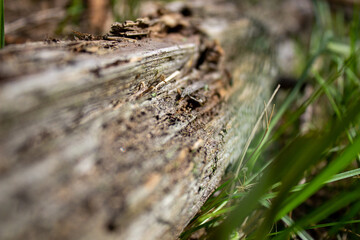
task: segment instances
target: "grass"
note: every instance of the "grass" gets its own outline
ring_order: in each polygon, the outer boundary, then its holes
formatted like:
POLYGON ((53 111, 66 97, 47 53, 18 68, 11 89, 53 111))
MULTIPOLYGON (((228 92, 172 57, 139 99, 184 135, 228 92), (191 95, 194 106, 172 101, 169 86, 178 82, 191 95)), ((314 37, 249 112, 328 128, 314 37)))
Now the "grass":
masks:
POLYGON ((358 239, 360 230, 360 186, 356 177, 360 174, 360 110, 360 25, 360 8, 355 9, 350 23, 346 22, 342 12, 331 13, 328 5, 323 1, 314 1, 316 20, 308 50, 307 61, 297 84, 280 106, 272 120, 266 119, 267 127, 259 134, 258 141, 254 140, 238 162, 247 164, 241 167, 242 171, 235 171, 236 177, 224 182, 208 200, 183 233, 181 239, 189 239, 192 234, 200 229, 204 230, 200 238, 205 239, 330 239, 358 239), (306 99, 301 92, 301 87, 304 82, 312 92, 306 99), (312 120, 304 122, 300 117, 313 110, 312 120), (275 146, 280 146, 282 150, 278 153, 275 146), (307 131, 299 131, 307 124, 307 131))
MULTIPOLYGON (((139 17, 140 7, 142 2, 146 2, 143 0, 110 0, 109 3, 113 18, 114 21, 122 22, 126 20, 135 20, 139 17)), ((85 0, 71 0, 66 10, 66 16, 58 25, 56 32, 57 35, 62 35, 66 26, 70 25, 75 26, 79 26, 80 22, 84 21, 84 14, 88 7, 85 0)), ((170 2, 174 0, 156 0, 153 2, 170 2)))
POLYGON ((111 0, 111 5, 113 14, 116 21, 134 20, 138 17, 139 13, 139 5, 140 7, 141 0, 115 0, 111 0), (121 9, 121 11, 118 10, 121 9))
POLYGON ((57 28, 56 31, 55 31, 57 35, 61 35, 63 32, 65 27, 70 24, 78 25, 80 23, 81 17, 84 12, 86 8, 85 6, 85 2, 82 0, 71 0, 66 10, 66 15, 64 19, 59 23, 57 28))
MULTIPOLYGON (((111 0, 110 2, 113 14, 115 20, 121 22, 127 20, 137 20, 135 19, 139 17, 139 14, 141 2, 146 2, 143 0, 111 0)), ((174 0, 155 0, 157 1, 152 1, 155 2, 170 2, 174 0)))
POLYGON ((0 48, 3 48, 5 45, 5 41, 4 24, 4 0, 0 0, 0 48))

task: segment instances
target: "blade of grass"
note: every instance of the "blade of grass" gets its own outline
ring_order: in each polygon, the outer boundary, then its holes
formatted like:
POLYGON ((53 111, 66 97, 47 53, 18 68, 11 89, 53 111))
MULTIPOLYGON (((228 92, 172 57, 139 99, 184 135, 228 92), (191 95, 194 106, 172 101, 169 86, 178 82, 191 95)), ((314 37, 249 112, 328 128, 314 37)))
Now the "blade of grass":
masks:
MULTIPOLYGON (((274 113, 275 108, 275 104, 274 103, 269 117, 266 108, 266 103, 264 102, 265 107, 264 112, 265 110, 265 123, 266 127, 262 134, 260 135, 262 136, 258 143, 252 151, 249 157, 244 161, 244 165, 246 164, 247 169, 249 169, 249 172, 252 172, 255 165, 260 156, 259 151, 257 151, 261 145, 265 138, 267 138, 268 134, 270 134, 269 129, 270 124, 274 113)), ((280 86, 281 85, 278 85, 278 89, 280 86)), ((279 89, 275 90, 278 91, 278 90, 279 89)))
POLYGON ((226 239, 229 235, 237 226, 241 226, 244 221, 253 211, 259 207, 259 203, 258 201, 262 196, 266 194, 273 184, 279 182, 281 178, 285 175, 292 164, 292 162, 288 160, 288 156, 293 153, 296 158, 300 159, 301 154, 303 154, 304 149, 301 149, 297 146, 305 145, 310 140, 304 137, 298 139, 288 146, 272 164, 270 168, 266 169, 261 178, 258 184, 255 185, 245 197, 240 200, 237 206, 233 212, 212 232, 209 239, 226 239))
MULTIPOLYGON (((316 59, 325 51, 330 40, 330 38, 328 35, 324 35, 319 39, 317 39, 314 54, 310 58, 306 65, 306 66, 296 85, 291 92, 274 117, 272 124, 270 126, 270 131, 275 126, 285 112, 289 107, 295 100, 299 93, 302 85, 306 80, 313 65, 316 59)), ((316 14, 315 14, 318 26, 321 29, 323 29, 323 25, 332 25, 328 22, 328 18, 327 16, 330 12, 328 8, 327 4, 320 1, 314 1, 315 8, 316 14)))
POLYGON ((268 169, 266 168, 271 164, 272 160, 269 161, 260 169, 247 180, 245 181, 245 185, 251 184, 252 182, 253 181, 262 173, 266 170, 264 169, 268 169))
MULTIPOLYGON (((295 233, 303 240, 313 240, 313 239, 305 230, 301 228, 297 228, 295 233)), ((294 222, 289 216, 285 216, 280 219, 285 223, 286 226, 291 226, 295 223, 294 222)), ((261 200, 262 205, 266 207, 266 208, 270 208, 270 206, 269 202, 265 201, 266 200, 261 200)))
POLYGON ((329 227, 341 225, 351 224, 360 223, 360 220, 351 220, 349 221, 339 222, 335 222, 323 224, 319 224, 305 229, 313 229, 329 227))
POLYGON ((202 212, 207 212, 213 208, 222 204, 223 203, 225 198, 227 198, 227 194, 228 195, 226 191, 230 183, 230 180, 229 180, 225 182, 219 187, 218 187, 210 197, 206 204, 201 209, 202 212), (217 192, 220 191, 220 195, 219 193, 215 198, 214 195, 217 192))
MULTIPOLYGON (((263 150, 263 149, 267 147, 270 143, 279 137, 286 128, 282 127, 283 131, 276 131, 276 134, 273 135, 271 141, 269 141, 270 134, 281 118, 291 105, 296 99, 298 95, 303 84, 308 77, 310 71, 316 59, 325 51, 327 39, 323 39, 321 46, 310 59, 307 63, 303 72, 293 89, 281 106, 273 118, 268 128, 268 134, 264 138, 259 146, 256 150, 253 155, 258 157, 263 150)), ((297 116, 293 118, 294 120, 298 118, 297 116)), ((294 121, 291 121, 286 127, 294 121)))
POLYGON ((187 240, 190 238, 191 234, 195 232, 200 229, 205 228, 213 224, 215 224, 222 218, 218 217, 220 218, 215 218, 205 223, 192 228, 188 230, 183 232, 180 236, 180 239, 187 240))
POLYGON ((353 84, 357 85, 357 87, 360 87, 360 80, 352 70, 348 68, 348 69, 345 70, 346 73, 348 78, 352 81, 353 84))
POLYGON ((342 180, 353 177, 359 175, 360 175, 360 168, 356 168, 358 169, 351 170, 341 173, 337 174, 330 179, 331 180, 326 181, 326 183, 329 183, 342 180))
MULTIPOLYGON (((246 155, 247 150, 249 147, 255 135, 256 131, 257 131, 262 120, 266 112, 267 115, 267 110, 274 98, 278 91, 280 87, 280 85, 278 85, 276 89, 274 91, 268 102, 265 105, 264 109, 258 119, 246 143, 243 151, 238 164, 235 174, 236 178, 239 174, 239 172, 243 163, 244 159, 246 155)), ((264 137, 265 137, 267 132, 265 132, 264 137)), ((261 143, 261 142, 263 139, 259 142, 261 143)))
POLYGON ((350 204, 355 201, 360 200, 360 187, 357 188, 350 192, 341 193, 336 197, 329 200, 309 214, 308 214, 282 233, 282 234, 274 239, 278 240, 282 239, 286 239, 289 233, 293 231, 297 227, 301 227, 313 224, 318 222, 322 220, 331 214, 350 204))
MULTIPOLYGON (((360 175, 360 168, 356 168, 358 169, 351 170, 341 173, 337 174, 333 176, 327 181, 324 183, 331 183, 337 181, 343 180, 349 178, 359 175, 360 175)), ((305 184, 298 185, 294 187, 291 191, 292 192, 296 192, 300 191, 305 188, 304 187, 308 185, 308 183, 303 183, 305 184)))
POLYGON ((327 46, 327 49, 331 51, 332 52, 342 55, 346 57, 350 56, 351 52, 351 50, 350 46, 344 43, 332 41, 330 41, 327 46))
MULTIPOLYGON (((280 87, 280 85, 278 85, 276 89, 274 91, 268 102, 266 103, 263 111, 259 117, 248 139, 245 145, 243 153, 240 158, 236 171, 235 176, 238 177, 240 170, 241 167, 243 163, 244 159, 246 155, 247 150, 253 138, 254 137, 259 125, 260 125, 261 121, 265 114, 267 114, 267 110, 275 96, 278 91, 280 87)), ((229 199, 232 199, 234 194, 234 184, 233 184, 230 191, 229 199)), ((270 123, 268 121, 267 125, 268 127, 270 123)), ((266 131, 264 135, 265 137, 266 135, 266 131)))
MULTIPOLYGON (((319 224, 312 226, 304 228, 304 230, 316 229, 325 228, 343 225, 352 224, 360 224, 360 220, 348 220, 350 221, 338 222, 334 222, 322 224, 319 224)), ((282 230, 284 231, 281 231, 269 234, 268 236, 275 236, 281 234, 282 234, 287 230, 282 230)))
MULTIPOLYGON (((324 46, 318 50, 311 58, 305 68, 301 76, 297 82, 295 87, 293 89, 280 108, 274 117, 269 127, 269 132, 273 129, 285 112, 295 100, 299 93, 302 85, 305 81, 308 76, 312 66, 315 61, 320 54, 325 50, 325 46, 324 46)), ((322 44, 325 45, 325 43, 322 44)))
MULTIPOLYGON (((322 154, 332 143, 336 141, 341 134, 351 123, 359 114, 357 107, 360 102, 359 98, 349 109, 348 114, 344 117, 342 121, 338 121, 335 127, 329 127, 330 131, 319 138, 313 136, 305 137, 301 137, 298 141, 293 143, 291 148, 293 152, 284 151, 287 155, 282 154, 273 162, 275 163, 272 169, 272 178, 276 178, 280 176, 282 181, 278 195, 274 200, 271 208, 267 213, 265 219, 260 226, 258 231, 257 239, 264 239, 274 221, 277 220, 294 208, 292 207, 285 208, 283 203, 288 202, 289 197, 288 196, 289 192, 297 183, 301 178, 306 170, 321 159, 322 154), (287 163, 289 162, 288 156, 292 156, 291 164, 287 163), (284 170, 281 168, 286 168, 286 173, 282 173, 284 170)), ((353 157, 353 147, 356 144, 350 146, 352 152, 348 153, 343 156, 345 160, 349 157, 353 157)), ((356 147, 360 143, 360 139, 358 137, 356 147)), ((292 200, 297 203, 296 199, 292 200)), ((273 179, 269 179, 270 182, 273 179)))
POLYGON ((221 209, 222 205, 218 210, 203 216, 202 215, 200 219, 199 217, 199 222, 200 220, 201 224, 203 224, 212 218, 222 215, 226 213, 228 213, 234 210, 235 206, 227 207, 228 208, 223 208, 221 209))
MULTIPOLYGON (((290 93, 277 112, 269 126, 269 133, 270 133, 277 124, 281 118, 291 105, 296 99, 299 93, 302 86, 308 77, 314 63, 322 53, 323 54, 326 50, 328 43, 332 38, 328 35, 323 35, 315 42, 317 43, 315 49, 309 59, 302 73, 295 86, 290 93)), ((322 10, 326 9, 329 11, 325 3, 314 1, 315 9, 319 14, 315 14, 318 26, 318 29, 323 29, 323 25, 326 20, 321 16, 326 15, 322 10)), ((266 145, 270 144, 270 141, 268 141, 269 134, 265 138, 254 155, 258 155, 266 145)), ((283 131, 277 131, 278 135, 272 136, 272 141, 279 137, 283 131)), ((315 38, 311 38, 312 41, 315 38)), ((296 115, 296 120, 298 117, 296 115)))
MULTIPOLYGON (((293 178, 295 175, 296 179, 291 179, 295 183, 290 186, 295 185, 302 176, 302 172, 299 167, 292 163, 296 163, 306 169, 309 165, 309 159, 313 159, 314 154, 321 155, 322 151, 318 152, 314 150, 323 149, 327 146, 318 146, 325 144, 321 141, 311 141, 312 138, 304 136, 296 140, 287 147, 272 164, 272 166, 265 171, 261 178, 259 183, 250 191, 248 195, 241 199, 238 205, 232 213, 225 219, 223 223, 218 226, 210 236, 210 239, 226 239, 229 235, 236 227, 241 225, 248 215, 259 206, 258 200, 269 190, 271 186, 277 182, 285 176, 293 178), (288 156, 294 156, 291 162, 289 161, 288 156), (303 164, 302 159, 308 159, 303 164)), ((272 225, 264 227, 261 232, 266 235, 272 225)), ((341 129, 336 128, 333 130, 333 134, 337 135, 342 128, 338 127, 341 129)), ((264 236, 258 238, 262 240, 264 236)))
MULTIPOLYGON (((325 182, 325 184, 334 182, 338 181, 343 180, 354 177, 358 175, 360 175, 360 168, 358 168, 356 169, 351 170, 341 173, 337 174, 331 177, 329 180, 325 182)), ((305 184, 297 185, 291 189, 291 192, 296 192, 300 191, 306 187, 309 183, 303 183, 305 184)), ((271 199, 277 196, 277 192, 273 192, 268 194, 267 194, 262 198, 265 199, 271 199)), ((275 188, 275 186, 280 186, 276 184, 271 188, 275 188)))
MULTIPOLYGON (((310 98, 305 101, 291 116, 284 125, 280 127, 272 137, 273 141, 277 139, 285 132, 287 128, 297 120, 298 120, 301 114, 305 111, 307 107, 320 97, 323 92, 323 88, 319 87, 318 88, 310 97, 310 98)), ((345 69, 346 69, 351 65, 353 61, 355 61, 356 56, 352 55, 345 61, 345 62, 343 66, 338 70, 336 74, 332 75, 327 82, 329 84, 333 82, 340 77, 345 69)))
MULTIPOLYGON (((324 183, 330 183, 350 178, 355 176, 360 175, 360 168, 352 170, 337 174, 332 177, 327 181, 324 183)), ((267 200, 275 198, 277 196, 278 192, 272 192, 263 196, 260 200, 260 201, 265 200, 267 200)), ((303 183, 305 184, 298 185, 292 188, 291 191, 292 192, 296 192, 300 191, 305 188, 304 187, 308 185, 308 183, 303 183)), ((279 186, 279 184, 275 184, 272 186, 272 190, 273 189, 278 186, 279 186)))
MULTIPOLYGON (((357 202, 348 210, 346 214, 343 215, 341 220, 339 223, 339 224, 333 226, 329 232, 329 235, 335 235, 344 225, 349 224, 355 223, 356 222, 351 222, 355 220, 350 220, 348 219, 352 219, 357 216, 357 219, 360 211, 360 202, 357 202)), ((359 221, 360 224, 360 220, 356 220, 359 221)))
POLYGON ((264 239, 270 230, 276 215, 284 200, 288 197, 288 193, 294 185, 298 183, 303 176, 304 171, 314 164, 321 155, 321 153, 317 150, 325 148, 326 142, 320 138, 314 138, 314 136, 306 136, 299 138, 291 144, 289 148, 274 161, 274 164, 271 168, 272 174, 272 178, 277 178, 277 173, 281 178, 282 183, 277 197, 273 201, 271 208, 266 214, 267 215, 257 231, 256 239, 264 239), (291 156, 291 161, 289 160, 289 156, 291 156))
MULTIPOLYGON (((317 81, 319 84, 323 89, 336 115, 339 119, 342 119, 342 114, 335 100, 330 92, 331 92, 329 87, 326 83, 326 82, 320 75, 318 71, 314 70, 313 69, 314 76, 317 81)), ((353 138, 349 132, 348 129, 346 132, 348 139, 350 143, 353 143, 353 138)), ((357 158, 360 159, 360 155, 358 155, 357 158)), ((340 94, 339 92, 338 95, 340 94)))
MULTIPOLYGON (((256 132, 258 129, 262 119, 263 119, 264 115, 267 114, 267 110, 277 93, 280 88, 279 84, 274 91, 272 95, 268 101, 265 105, 264 110, 263 110, 253 128, 247 141, 242 152, 242 154, 238 163, 237 168, 235 174, 235 178, 238 178, 241 167, 243 164, 246 154, 247 151, 254 137, 256 132)), ((263 137, 260 141, 259 145, 256 147, 258 147, 267 135, 269 128, 270 122, 267 122, 267 127, 263 137)), ((231 199, 234 192, 235 184, 232 184, 230 191, 229 199, 231 199)), ((271 118, 273 113, 274 107, 271 113, 271 118)))
POLYGON ((306 185, 304 189, 298 193, 290 197, 284 204, 281 210, 277 214, 276 220, 280 218, 292 210, 299 205, 319 189, 323 186, 323 184, 327 181, 336 173, 340 171, 350 164, 356 157, 359 152, 360 148, 360 136, 358 136, 352 145, 349 145, 345 150, 342 155, 333 161, 322 171, 310 182, 306 185))
POLYGON ((339 119, 343 118, 342 117, 342 115, 335 101, 330 92, 329 85, 327 85, 325 80, 321 77, 320 73, 316 70, 313 70, 313 72, 315 79, 322 88, 326 95, 334 111, 339 119))

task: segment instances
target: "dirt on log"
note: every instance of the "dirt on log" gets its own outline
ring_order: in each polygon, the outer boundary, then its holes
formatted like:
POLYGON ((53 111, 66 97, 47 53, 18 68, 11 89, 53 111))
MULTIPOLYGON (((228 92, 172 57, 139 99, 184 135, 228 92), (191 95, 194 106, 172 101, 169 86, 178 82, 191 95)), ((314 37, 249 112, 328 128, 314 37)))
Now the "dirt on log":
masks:
POLYGON ((196 1, 186 4, 172 4, 146 19, 115 25, 109 35, 98 37, 77 33, 77 41, 51 40, 20 45, 11 45, 0 51, 0 239, 175 239, 218 185, 227 167, 236 161, 272 89, 272 81, 276 72, 271 60, 271 45, 261 26, 246 18, 242 18, 232 3, 221 1, 196 1))

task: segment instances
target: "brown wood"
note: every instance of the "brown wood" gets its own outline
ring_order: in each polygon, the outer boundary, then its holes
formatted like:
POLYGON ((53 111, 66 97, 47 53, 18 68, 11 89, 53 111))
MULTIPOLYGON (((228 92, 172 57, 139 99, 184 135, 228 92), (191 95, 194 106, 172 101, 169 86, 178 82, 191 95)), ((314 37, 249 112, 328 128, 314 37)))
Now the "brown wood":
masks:
POLYGON ((268 40, 259 27, 248 19, 239 17, 231 4, 207 2, 206 9, 200 5, 189 6, 194 15, 187 20, 202 34, 190 33, 185 29, 179 33, 163 33, 138 40, 127 39, 122 42, 104 40, 59 42, 40 42, 8 47, 0 51, 0 239, 175 239, 217 186, 226 168, 238 158, 263 106, 263 101, 269 98, 274 73, 268 40))

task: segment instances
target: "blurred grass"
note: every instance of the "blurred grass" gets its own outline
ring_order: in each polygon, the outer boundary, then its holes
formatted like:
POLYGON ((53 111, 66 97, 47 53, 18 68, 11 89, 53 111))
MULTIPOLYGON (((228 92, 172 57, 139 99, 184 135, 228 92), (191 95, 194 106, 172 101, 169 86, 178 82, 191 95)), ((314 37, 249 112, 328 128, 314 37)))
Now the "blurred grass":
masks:
POLYGON ((5 40, 4 25, 4 0, 0 0, 0 48, 3 48, 5 44, 5 40))
MULTIPOLYGON (((128 20, 136 20, 140 15, 140 8, 141 4, 145 2, 151 0, 109 0, 109 7, 108 11, 110 11, 114 22, 116 21, 121 22, 128 20)), ((61 35, 64 33, 64 29, 68 26, 73 26, 77 27, 82 23, 88 20, 83 17, 87 15, 85 13, 88 7, 88 4, 86 0, 71 0, 68 5, 66 9, 66 16, 58 25, 56 32, 57 35, 61 35)), ((156 2, 161 3, 174 1, 172 0, 152 0, 152 2, 156 2)))
POLYGON ((66 26, 69 25, 77 25, 80 23, 81 17, 84 12, 86 9, 85 3, 84 0, 71 0, 66 10, 66 16, 58 25, 56 32, 57 35, 62 35, 66 26))
MULTIPOLYGON (((139 16, 139 12, 141 3, 145 2, 150 0, 111 0, 111 6, 114 18, 115 21, 136 20, 139 16)), ((175 0, 156 0, 152 2, 170 2, 175 0)))
POLYGON ((182 234, 181 239, 189 239, 192 234, 200 229, 204 229, 200 239, 264 239, 268 238, 283 239, 320 239, 319 231, 323 239, 354 239, 359 237, 360 227, 360 186, 356 177, 360 174, 359 162, 360 142, 360 64, 360 16, 359 5, 354 8, 351 22, 346 21, 344 12, 340 11, 332 12, 325 1, 313 1, 315 12, 315 23, 306 55, 307 59, 297 84, 278 108, 276 114, 266 129, 259 133, 258 141, 254 141, 247 150, 246 161, 241 158, 240 162, 247 162, 232 179, 226 181, 209 199, 182 234), (303 83, 313 93, 305 97, 301 90, 303 83), (301 117, 311 111, 313 117, 305 122, 301 117), (309 125, 306 131, 301 130, 304 124, 309 125), (279 152, 274 146, 279 146, 283 149, 279 152), (234 183, 237 187, 233 188, 234 183))
POLYGON ((111 6, 114 18, 116 21, 135 20, 139 15, 139 9, 141 1, 142 0, 111 0, 111 6))

